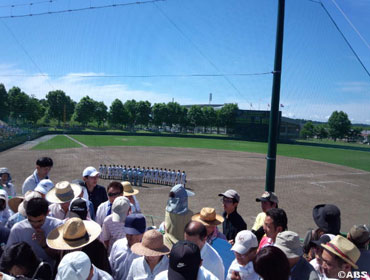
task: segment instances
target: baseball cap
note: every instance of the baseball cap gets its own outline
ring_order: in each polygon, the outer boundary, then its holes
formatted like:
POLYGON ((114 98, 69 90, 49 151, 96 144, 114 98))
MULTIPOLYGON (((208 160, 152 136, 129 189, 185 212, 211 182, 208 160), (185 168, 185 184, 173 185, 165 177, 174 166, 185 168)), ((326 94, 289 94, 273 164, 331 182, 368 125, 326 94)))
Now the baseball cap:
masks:
POLYGON ((355 225, 350 229, 349 234, 350 238, 353 242, 357 244, 361 244, 365 243, 370 240, 370 233, 368 228, 364 225, 359 225, 361 226, 355 225))
POLYGON ((76 197, 71 202, 69 206, 69 216, 72 217, 78 217, 82 219, 82 220, 86 220, 88 211, 88 203, 84 198, 76 197))
POLYGON ((279 233, 278 232, 274 245, 280 249, 284 252, 288 259, 290 258, 294 258, 299 257, 303 255, 303 250, 301 246, 299 236, 297 233, 290 231, 284 231, 279 233))
POLYGON ((40 181, 34 190, 35 191, 40 193, 44 195, 45 195, 54 187, 54 183, 49 179, 44 179, 40 181))
POLYGON ((218 196, 223 196, 229 198, 235 199, 238 203, 240 201, 240 197, 238 193, 234 190, 232 189, 227 190, 226 192, 218 194, 218 196))
POLYGON ((266 191, 260 196, 262 197, 256 198, 256 202, 266 201, 276 203, 278 204, 278 199, 277 195, 273 192, 270 192, 266 191))
POLYGON ((236 236, 234 245, 232 246, 231 251, 234 251, 240 254, 245 254, 252 248, 256 248, 258 247, 258 243, 257 238, 251 231, 247 230, 244 230, 239 232, 236 236))
POLYGON ((168 279, 191 280, 196 280, 197 278, 199 267, 201 263, 201 256, 199 247, 195 244, 189 241, 179 241, 172 247, 169 256, 168 279))
POLYGON ((87 279, 90 273, 91 266, 91 262, 87 254, 81 251, 75 251, 77 252, 72 252, 65 255, 61 261, 58 267, 58 271, 56 276, 56 280, 61 280, 65 279, 72 280, 76 280, 87 279))
POLYGON ((124 223, 127 216, 128 211, 130 207, 130 203, 129 199, 123 196, 120 196, 115 199, 112 206, 112 221, 115 222, 119 222, 124 223))
POLYGON ((318 239, 320 240, 312 240, 311 242, 316 245, 318 246, 322 246, 320 245, 325 244, 331 241, 335 236, 336 235, 330 234, 324 234, 318 239))
POLYGON ((82 175, 83 177, 90 176, 94 177, 95 176, 99 174, 99 173, 94 167, 90 166, 91 167, 86 167, 83 172, 82 175))
POLYGON ((145 217, 141 214, 131 214, 126 217, 126 218, 124 226, 124 230, 126 234, 138 235, 144 233, 146 229, 146 222, 145 217))

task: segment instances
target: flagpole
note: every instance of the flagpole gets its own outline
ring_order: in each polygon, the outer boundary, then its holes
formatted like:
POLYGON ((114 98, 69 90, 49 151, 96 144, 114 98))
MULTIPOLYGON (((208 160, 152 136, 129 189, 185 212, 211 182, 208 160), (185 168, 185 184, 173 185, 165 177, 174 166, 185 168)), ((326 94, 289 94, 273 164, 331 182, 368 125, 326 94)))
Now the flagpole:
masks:
POLYGON ((273 77, 273 81, 271 103, 269 126, 268 147, 268 151, 266 159, 267 161, 266 176, 265 191, 275 191, 276 160, 277 144, 279 125, 279 114, 280 92, 281 75, 283 46, 284 24, 285 0, 279 0, 278 5, 277 28, 276 33, 275 56, 273 77))

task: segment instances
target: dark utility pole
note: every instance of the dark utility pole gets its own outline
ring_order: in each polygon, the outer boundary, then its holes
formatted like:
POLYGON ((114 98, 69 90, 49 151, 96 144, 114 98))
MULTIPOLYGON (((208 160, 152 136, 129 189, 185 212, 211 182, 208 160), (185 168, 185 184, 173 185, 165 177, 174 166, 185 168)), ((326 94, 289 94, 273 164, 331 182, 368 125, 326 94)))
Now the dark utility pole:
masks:
POLYGON ((276 158, 278 132, 279 124, 279 114, 280 92, 281 74, 282 60, 283 44, 284 22, 285 4, 285 0, 279 0, 278 3, 277 29, 276 34, 275 57, 274 65, 273 80, 270 114, 269 127, 268 148, 267 161, 266 176, 266 180, 265 191, 274 191, 275 189, 276 158))

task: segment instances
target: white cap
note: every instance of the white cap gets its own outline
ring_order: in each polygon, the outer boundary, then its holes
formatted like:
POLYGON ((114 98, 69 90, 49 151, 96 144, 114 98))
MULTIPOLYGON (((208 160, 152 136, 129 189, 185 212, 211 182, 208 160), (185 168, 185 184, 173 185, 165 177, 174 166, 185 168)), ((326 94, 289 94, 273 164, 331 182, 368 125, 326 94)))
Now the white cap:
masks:
POLYGON ((247 230, 244 230, 239 232, 236 236, 234 245, 232 246, 231 250, 236 252, 240 254, 245 254, 252 248, 257 248, 258 246, 258 242, 256 237, 251 231, 247 230))
POLYGON ((86 168, 85 168, 82 174, 83 177, 90 176, 94 177, 95 176, 99 174, 99 173, 94 167, 90 166, 86 168))
POLYGON ((34 191, 36 191, 45 195, 49 191, 54 187, 54 183, 50 180, 48 179, 44 179, 39 182, 34 191))
POLYGON ((80 251, 76 251, 71 253, 66 254, 61 261, 58 267, 58 271, 56 276, 56 280, 66 280, 64 279, 73 280, 77 280, 86 279, 89 277, 91 266, 91 262, 88 256, 84 252, 80 251))
POLYGON ((123 196, 120 196, 115 199, 112 206, 112 221, 115 222, 119 222, 124 223, 127 215, 130 208, 130 202, 128 198, 123 196))

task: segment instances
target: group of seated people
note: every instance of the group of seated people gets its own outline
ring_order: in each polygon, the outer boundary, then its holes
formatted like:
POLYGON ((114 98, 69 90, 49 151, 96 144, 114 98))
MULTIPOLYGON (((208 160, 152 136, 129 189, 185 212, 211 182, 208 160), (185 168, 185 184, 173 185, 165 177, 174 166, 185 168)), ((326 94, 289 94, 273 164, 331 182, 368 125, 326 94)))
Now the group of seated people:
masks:
POLYGON ((0 123, 0 140, 11 138, 17 135, 23 134, 24 132, 23 130, 17 127, 10 126, 4 123, 0 123))
POLYGON ((129 181, 132 185, 137 186, 142 186, 143 181, 145 183, 158 184, 172 186, 178 184, 183 184, 185 187, 186 181, 186 175, 185 171, 178 171, 165 168, 144 167, 136 166, 131 167, 130 165, 113 165, 100 164, 99 169, 99 178, 104 179, 114 180, 129 181))
MULTIPOLYGON (((203 207, 199 213, 194 213, 188 206, 188 199, 195 195, 180 183, 172 187, 167 198, 164 221, 158 228, 148 227, 145 216, 141 212, 137 197, 140 191, 127 181, 111 181, 106 188, 98 185, 99 173, 94 167, 86 167, 82 173, 82 180, 64 181, 55 184, 47 177, 54 163, 51 158, 39 158, 36 163, 36 170, 25 181, 22 187, 23 196, 10 195, 7 191, 12 189, 2 184, 0 191, 0 242, 3 250, 0 262, 0 279, 57 279, 61 280, 128 279, 157 279, 211 280, 220 279, 278 280, 351 279, 369 279, 370 267, 370 252, 367 248, 370 240, 370 231, 365 225, 354 225, 344 237, 340 232, 340 211, 337 206, 330 204, 316 205, 313 210, 313 218, 318 228, 307 233, 302 244, 298 233, 288 230, 288 219, 284 210, 278 207, 278 196, 273 192, 265 192, 255 200, 261 204, 262 211, 258 214, 251 230, 247 230, 247 225, 237 210, 240 200, 239 193, 231 189, 219 194, 224 210, 221 216, 211 207, 203 207)), ((3 167, 0 176, 11 178, 9 171, 3 167)))

